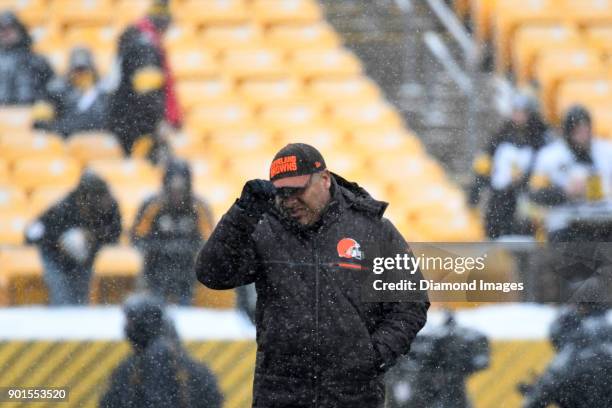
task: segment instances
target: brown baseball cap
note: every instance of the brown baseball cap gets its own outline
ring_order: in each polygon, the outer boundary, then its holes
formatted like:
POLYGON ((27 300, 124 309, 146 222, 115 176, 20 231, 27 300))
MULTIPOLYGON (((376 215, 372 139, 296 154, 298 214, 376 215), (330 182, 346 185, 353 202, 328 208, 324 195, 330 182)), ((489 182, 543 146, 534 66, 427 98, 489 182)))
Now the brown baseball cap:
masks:
POLYGON ((326 169, 326 164, 321 154, 317 149, 310 145, 302 143, 293 143, 285 146, 277 153, 272 161, 269 174, 270 179, 276 188, 287 187, 295 187, 300 188, 306 185, 312 174, 317 173, 326 169))

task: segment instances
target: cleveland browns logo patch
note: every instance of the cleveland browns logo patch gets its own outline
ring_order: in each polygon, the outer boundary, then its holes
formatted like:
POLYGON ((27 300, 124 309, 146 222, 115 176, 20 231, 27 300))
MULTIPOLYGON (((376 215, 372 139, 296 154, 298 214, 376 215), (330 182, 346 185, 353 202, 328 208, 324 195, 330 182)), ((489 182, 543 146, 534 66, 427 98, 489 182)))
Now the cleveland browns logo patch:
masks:
POLYGON ((354 239, 350 238, 342 238, 337 245, 338 256, 343 258, 361 260, 363 259, 363 253, 359 244, 354 239))

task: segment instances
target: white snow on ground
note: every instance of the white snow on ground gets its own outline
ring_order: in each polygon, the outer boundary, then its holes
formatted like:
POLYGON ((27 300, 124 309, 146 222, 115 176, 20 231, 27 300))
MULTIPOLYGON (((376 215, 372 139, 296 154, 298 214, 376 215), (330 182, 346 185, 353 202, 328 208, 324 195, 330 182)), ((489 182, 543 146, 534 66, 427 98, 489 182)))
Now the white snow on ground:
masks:
MULTIPOLYGON (((77 340, 119 340, 123 338, 124 317, 120 306, 94 307, 39 307, 0 308, 0 340, 10 339, 77 340)), ((169 307, 168 312, 173 318, 180 336, 185 340, 225 340, 252 339, 255 335, 255 330, 247 319, 235 311, 223 311, 207 309, 182 307, 169 307)))
MULTIPOLYGON (((455 315, 458 325, 478 330, 493 340, 542 340, 548 338, 549 327, 558 314, 558 307, 534 304, 496 304, 457 311, 455 315)), ((432 326, 441 324, 444 319, 444 313, 436 311, 429 314, 425 332, 432 326)))
MULTIPOLYGON (((33 339, 50 340, 119 340, 123 338, 123 329, 124 319, 120 306, 94 307, 38 307, 0 308, 0 340, 12 339, 23 340, 33 339)), ((557 307, 526 304, 497 304, 456 311, 456 318, 460 325, 479 330, 493 340, 511 340, 520 339, 527 340, 546 339, 550 325, 557 313, 557 307)), ((254 339, 255 330, 243 315, 235 311, 223 311, 208 309, 180 307, 169 307, 169 313, 174 319, 180 336, 184 340, 227 340, 254 339)), ((433 325, 441 324, 445 314, 439 310, 430 312, 425 332, 433 325)))

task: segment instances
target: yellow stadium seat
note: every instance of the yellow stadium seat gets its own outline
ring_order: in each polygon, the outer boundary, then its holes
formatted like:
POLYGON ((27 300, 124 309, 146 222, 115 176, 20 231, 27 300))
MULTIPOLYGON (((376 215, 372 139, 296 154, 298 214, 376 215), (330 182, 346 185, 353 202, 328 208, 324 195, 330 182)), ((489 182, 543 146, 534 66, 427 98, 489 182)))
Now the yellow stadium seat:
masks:
POLYGON ((222 168, 227 169, 227 170, 221 173, 227 178, 236 181, 231 185, 244 183, 248 180, 256 178, 263 179, 268 179, 270 164, 276 151, 269 150, 267 151, 263 150, 258 152, 239 154, 227 157, 222 168))
POLYGON ((399 127, 391 127, 380 129, 357 129, 350 133, 349 142, 355 148, 373 153, 389 155, 394 154, 402 154, 407 156, 418 155, 424 155, 425 151, 422 142, 414 135, 399 127))
POLYGON ((89 163, 88 168, 92 170, 112 186, 120 185, 128 183, 138 183, 142 185, 159 185, 161 179, 159 170, 155 168, 147 161, 143 159, 127 159, 123 160, 94 160, 89 163))
POLYGON ((145 15, 151 4, 151 0, 118 0, 114 7, 118 27, 123 28, 127 25, 134 23, 138 19, 145 15))
POLYGON ((589 46, 597 49, 605 53, 608 58, 612 55, 612 25, 600 25, 598 26, 590 26, 585 28, 585 35, 586 41, 589 46))
POLYGON ((9 178, 9 169, 8 162, 4 159, 0 157, 0 185, 8 184, 9 178))
POLYGON ((272 26, 268 31, 266 37, 268 44, 286 51, 292 51, 296 49, 329 49, 339 47, 341 42, 338 36, 332 27, 328 24, 324 22, 319 22, 312 24, 285 24, 272 26))
POLYGON ((557 94, 556 117, 561 118, 571 105, 578 104, 584 105, 588 108, 590 106, 599 105, 612 102, 612 80, 605 76, 598 79, 580 79, 563 81, 559 85, 557 94))
POLYGON ((249 127, 248 126, 231 129, 212 131, 207 139, 207 148, 211 150, 212 157, 219 158, 234 155, 245 155, 251 153, 255 154, 262 151, 268 150, 273 142, 271 133, 257 127, 249 127), (218 155, 214 154, 216 152, 222 153, 218 155))
POLYGON ((299 128, 294 128, 290 127, 280 132, 279 143, 283 146, 290 143, 304 143, 313 145, 318 149, 328 149, 326 150, 340 149, 345 145, 346 141, 345 133, 337 129, 327 126, 318 126, 307 126, 299 128))
POLYGON ((263 126, 268 129, 280 130, 315 125, 323 122, 324 118, 322 106, 313 102, 301 100, 289 101, 277 103, 272 103, 264 105, 258 115, 258 122, 263 126))
POLYGON ((524 84, 533 78, 533 66, 538 52, 542 50, 547 50, 556 47, 578 46, 581 42, 580 34, 576 28, 570 26, 560 25, 523 25, 516 30, 512 50, 513 57, 512 62, 513 68, 518 82, 524 84))
POLYGON ((8 295, 8 304, 13 305, 36 304, 43 304, 47 303, 48 294, 46 286, 42 278, 43 268, 38 249, 32 246, 20 246, 18 247, 4 248, 0 249, 0 286, 4 286, 8 295))
MULTIPOLYGON (((194 191, 200 196, 204 198, 211 207, 215 220, 217 221, 221 218, 240 195, 243 186, 246 181, 258 175, 256 174, 251 174, 246 178, 239 180, 230 180, 226 177, 223 181, 213 181, 213 182, 206 180, 202 183, 194 183, 194 191)), ((262 175, 267 176, 267 171, 262 175)))
POLYGON ((80 132, 72 134, 67 141, 67 150, 70 155, 85 164, 92 160, 101 159, 119 159, 123 157, 123 152, 115 136, 112 134, 104 132, 95 132, 80 132))
POLYGON ((206 27, 203 31, 201 37, 202 45, 212 49, 219 50, 247 48, 255 48, 263 46, 263 35, 262 30, 258 25, 252 24, 243 24, 241 25, 214 25, 206 27))
POLYGON ((74 186, 66 186, 56 187, 42 186, 33 190, 30 196, 29 205, 29 212, 35 217, 39 216, 49 208, 57 203, 68 195, 74 186))
POLYGON ((112 26, 105 26, 101 27, 97 26, 78 26, 67 29, 64 37, 64 45, 69 48, 80 46, 85 46, 93 50, 104 50, 113 51, 117 41, 118 31, 116 27, 112 26))
POLYGON ((49 15, 62 26, 66 27, 71 26, 95 25, 99 26, 111 23, 114 15, 113 5, 111 0, 53 0, 50 4, 49 15))
POLYGON ((241 23, 246 21, 250 18, 244 0, 185 0, 180 2, 171 2, 172 13, 180 24, 187 22, 198 25, 203 25, 227 23, 241 23))
POLYGON ((0 154, 7 160, 14 161, 26 158, 28 159, 35 158, 62 158, 65 154, 65 148, 63 140, 59 136, 43 135, 36 135, 31 137, 2 137, 0 144, 0 154))
POLYGON ((321 20, 322 16, 321 8, 316 0, 254 0, 253 5, 253 11, 256 20, 265 25, 281 23, 309 23, 321 20))
POLYGON ((219 68, 216 58, 212 52, 197 48, 180 47, 169 50, 169 58, 173 73, 177 80, 184 80, 186 79, 195 80, 218 74, 219 68))
POLYGON ((53 24, 48 24, 50 25, 36 27, 35 29, 31 30, 31 35, 34 43, 33 47, 35 51, 45 54, 54 50, 64 49, 67 50, 69 46, 65 45, 63 32, 53 24))
POLYGON ((246 80, 240 83, 237 90, 239 95, 252 104, 259 105, 274 102, 290 101, 302 97, 302 83, 296 79, 291 77, 278 77, 280 78, 260 79, 256 79, 246 80))
POLYGON ((0 212, 23 211, 27 206, 27 200, 25 192, 21 189, 17 187, 5 185, 0 185, 0 212))
POLYGON ((492 31, 492 25, 493 15, 496 5, 497 0, 471 0, 471 17, 474 27, 475 37, 482 42, 490 39, 492 31))
POLYGON ((1 211, 0 214, 0 246, 5 245, 21 245, 24 241, 24 232, 26 227, 31 219, 31 214, 25 209, 23 210, 1 211))
POLYGON ((16 13, 21 21, 29 27, 37 26, 44 24, 48 15, 48 1, 46 0, 0 0, 0 10, 11 10, 16 13))
POLYGON ((292 54, 291 61, 292 70, 297 74, 307 79, 319 77, 327 77, 338 76, 345 77, 359 75, 362 73, 362 68, 360 63, 353 53, 345 49, 337 49, 333 50, 311 50, 297 51, 292 54))
POLYGON ((46 52, 45 55, 52 67, 55 72, 63 76, 67 71, 68 68, 69 50, 68 48, 58 48, 56 49, 52 49, 46 52))
POLYGON ((578 24, 587 26, 599 23, 612 23, 612 0, 563 0, 561 5, 567 17, 578 24))
POLYGON ((198 37, 196 33, 195 27, 188 24, 182 24, 180 25, 171 25, 163 37, 164 44, 167 50, 171 50, 175 48, 184 49, 191 47, 196 48, 198 47, 198 37))
POLYGON ((28 158, 15 161, 12 180, 15 184, 29 190, 43 186, 72 187, 76 185, 80 176, 80 166, 77 160, 72 158, 54 159, 44 159, 40 158, 32 159, 28 158))
POLYGON ((0 108, 0 135, 5 134, 18 132, 21 133, 28 133, 32 126, 31 106, 20 106, 4 107, 4 106, 0 108))
POLYGON ((568 48, 566 49, 550 50, 542 51, 537 58, 535 68, 535 73, 541 89, 541 99, 543 102, 543 110, 547 118, 554 121, 556 119, 554 115, 556 111, 556 94, 557 86, 561 80, 573 78, 594 77, 601 76, 604 72, 601 55, 597 52, 587 48, 568 48))
POLYGON ((261 48, 249 49, 227 50, 222 59, 222 66, 225 72, 238 79, 259 78, 286 76, 287 70, 285 61, 282 53, 271 49, 261 48))
POLYGON ((320 150, 325 160, 328 169, 333 172, 338 174, 346 179, 351 180, 356 179, 355 175, 360 174, 364 168, 367 168, 369 164, 369 158, 367 154, 354 151, 347 151, 347 149, 341 149, 322 147, 320 150))
POLYGON ((411 189, 410 183, 417 183, 420 185, 425 185, 433 183, 442 183, 445 179, 444 171, 436 161, 427 156, 415 155, 384 155, 386 156, 375 155, 372 159, 373 170, 380 174, 381 178, 391 181, 402 181, 401 185, 406 189, 411 189))
POLYGON ((94 273, 92 281, 91 299, 91 303, 96 304, 121 303, 128 294, 135 289, 136 279, 142 269, 143 261, 142 256, 134 247, 116 245, 103 247, 98 255, 94 264, 94 273))
POLYGON ((225 77, 218 75, 211 76, 202 78, 195 80, 183 80, 178 82, 176 86, 178 97, 182 108, 187 112, 199 104, 205 104, 211 102, 222 101, 234 98, 233 87, 233 83, 225 77))
POLYGON ((253 121, 253 113, 251 107, 239 101, 229 100, 198 106, 192 109, 186 121, 188 126, 192 126, 194 131, 205 131, 213 129, 220 129, 243 126, 253 121))
POLYGON ((402 121, 398 113, 389 104, 379 101, 367 104, 357 103, 344 103, 334 106, 331 111, 331 118, 335 126, 349 130, 372 127, 383 128, 402 126, 402 121))
POLYGON ((160 189, 153 185, 135 183, 126 183, 113 186, 111 189, 112 194, 117 201, 119 205, 122 221, 123 230, 128 231, 132 228, 138 211, 144 202, 158 192, 160 189))
POLYGON ((116 58, 116 54, 111 47, 111 49, 98 49, 93 52, 93 57, 98 73, 102 77, 107 76, 111 71, 116 58))
POLYGON ((202 157, 206 154, 206 148, 203 137, 196 134, 182 132, 169 136, 169 142, 172 149, 173 153, 179 157, 186 159, 202 157))
POLYGON ((498 70, 503 71, 507 69, 510 61, 511 42, 515 29, 522 24, 531 23, 550 23, 561 22, 563 14, 557 0, 525 0, 521 2, 521 6, 517 8, 517 4, 515 0, 497 0, 495 14, 495 39, 496 63, 498 70))
POLYGON ((610 102, 599 104, 589 107, 593 118, 593 132, 596 137, 604 138, 612 142, 612 112, 610 109, 610 102))
POLYGON ((348 101, 355 103, 367 103, 374 102, 381 98, 381 94, 377 86, 372 80, 359 76, 354 77, 321 79, 313 80, 309 85, 308 90, 310 95, 317 100, 324 102, 333 104, 348 101))
POLYGON ((218 160, 213 160, 210 156, 190 160, 189 163, 192 173, 192 181, 193 185, 205 185, 206 183, 210 183, 217 179, 217 169, 219 165, 218 160))

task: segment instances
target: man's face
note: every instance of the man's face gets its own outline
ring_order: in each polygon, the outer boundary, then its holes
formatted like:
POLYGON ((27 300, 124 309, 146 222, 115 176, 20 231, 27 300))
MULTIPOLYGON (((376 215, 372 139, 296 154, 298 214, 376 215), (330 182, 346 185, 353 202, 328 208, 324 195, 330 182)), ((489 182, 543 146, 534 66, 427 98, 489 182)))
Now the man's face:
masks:
POLYGON ((19 32, 16 27, 7 25, 0 27, 0 47, 4 48, 8 48, 14 45, 20 40, 20 36, 19 32))
POLYGON ((582 121, 575 128, 571 136, 574 143, 584 149, 588 149, 591 139, 592 134, 591 131, 591 125, 587 122, 582 121))
POLYGON ((528 115, 526 110, 522 109, 514 109, 512 113, 512 120, 514 124, 518 127, 522 127, 526 125, 528 119, 528 115))
POLYGON ((306 226, 311 225, 318 221, 323 211, 330 200, 330 196, 331 176, 328 171, 313 174, 305 186, 294 194, 284 197, 276 195, 276 205, 280 208, 283 213, 299 222, 301 224, 306 226))
POLYGON ((179 176, 175 176, 170 179, 168 187, 168 192, 170 200, 173 205, 178 205, 182 203, 187 197, 188 193, 188 187, 187 180, 183 177, 179 176))

